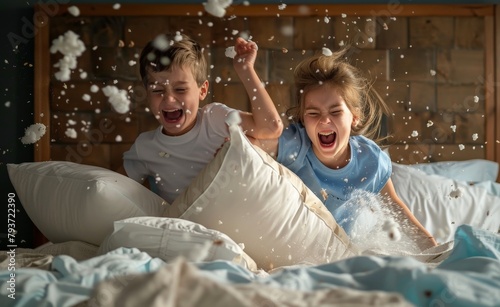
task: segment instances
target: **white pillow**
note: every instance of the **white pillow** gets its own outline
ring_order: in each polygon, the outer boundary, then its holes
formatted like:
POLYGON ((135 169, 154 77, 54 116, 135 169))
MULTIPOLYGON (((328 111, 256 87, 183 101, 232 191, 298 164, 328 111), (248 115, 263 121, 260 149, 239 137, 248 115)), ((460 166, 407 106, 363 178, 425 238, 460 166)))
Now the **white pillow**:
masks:
POLYGON ((485 189, 467 185, 455 180, 440 176, 427 174, 410 166, 393 163, 393 171, 392 178, 397 194, 406 204, 423 226, 435 237, 437 241, 442 243, 453 240, 456 228, 460 225, 465 224, 488 230, 497 233, 500 227, 500 198, 490 194, 485 189))
POLYGON ((132 179, 118 173, 99 167, 63 161, 50 161, 46 162, 33 162, 18 164, 8 164, 8 171, 10 179, 26 212, 33 222, 49 241, 56 243, 70 241, 82 241, 99 246, 103 239, 113 231, 113 222, 125 218, 141 216, 160 216, 168 204, 163 199, 132 179))
POLYGON ((338 226, 333 217, 323 204, 303 183, 296 175, 261 150, 253 146, 243 134, 240 127, 234 124, 229 126, 231 141, 226 143, 217 155, 193 181, 186 191, 180 194, 169 209, 178 209, 182 218, 193 221, 226 234, 236 242, 244 244, 246 253, 255 260, 259 269, 268 270, 282 266, 298 264, 317 264, 329 262, 357 254, 343 229, 338 226))
POLYGON ((180 256, 184 257, 188 260, 197 262, 204 261, 224 260, 231 261, 251 270, 256 270, 256 264, 243 250, 239 245, 226 235, 218 231, 209 229, 199 224, 186 220, 171 218, 149 217, 137 217, 114 222, 114 232, 104 240, 99 249, 98 253, 103 254, 120 247, 125 247, 136 248, 151 255, 149 256, 160 258, 167 262, 169 262, 180 256))
POLYGON ((447 161, 427 163, 412 164, 411 167, 419 169, 428 174, 438 175, 459 181, 468 182, 496 181, 499 169, 499 166, 497 162, 481 159, 470 159, 472 160, 458 161, 447 161))
POLYGON ((471 185, 485 189, 491 194, 495 196, 500 197, 500 183, 491 181, 484 181, 482 182, 477 182, 469 184, 471 185))

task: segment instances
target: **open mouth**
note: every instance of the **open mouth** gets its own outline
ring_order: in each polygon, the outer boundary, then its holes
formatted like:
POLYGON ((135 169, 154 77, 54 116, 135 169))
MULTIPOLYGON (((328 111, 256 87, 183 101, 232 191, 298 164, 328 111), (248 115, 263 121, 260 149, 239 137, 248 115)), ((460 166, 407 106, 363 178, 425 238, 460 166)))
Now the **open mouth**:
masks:
POLYGON ((335 132, 332 132, 328 133, 318 133, 318 137, 321 145, 325 147, 332 147, 335 142, 336 138, 336 134, 335 132))
POLYGON ((163 117, 166 122, 174 123, 180 120, 180 119, 183 115, 183 113, 184 113, 182 109, 175 109, 177 110, 162 111, 162 113, 163 117))

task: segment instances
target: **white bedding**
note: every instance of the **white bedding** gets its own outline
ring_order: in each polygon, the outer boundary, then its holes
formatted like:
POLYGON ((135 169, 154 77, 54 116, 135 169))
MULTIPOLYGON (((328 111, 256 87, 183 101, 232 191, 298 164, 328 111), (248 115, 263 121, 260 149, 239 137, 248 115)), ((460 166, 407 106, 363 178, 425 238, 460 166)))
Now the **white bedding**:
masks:
POLYGON ((397 293, 378 291, 364 291, 343 287, 325 288, 314 291, 302 290, 302 286, 298 283, 292 283, 292 278, 287 285, 276 280, 272 286, 270 278, 268 283, 263 279, 252 278, 255 282, 230 283, 220 274, 207 274, 215 271, 204 271, 180 258, 152 273, 130 276, 126 282, 120 282, 120 278, 115 278, 104 282, 98 285, 88 303, 95 306, 139 306, 146 305, 150 307, 180 306, 321 306, 412 306, 403 296, 397 293))
POLYGON ((500 197, 494 195, 479 186, 471 186, 464 182, 433 174, 427 174, 419 169, 409 166, 393 163, 393 173, 392 178, 397 194, 405 202, 416 217, 431 234, 441 243, 451 241, 458 226, 465 224, 488 230, 494 233, 498 233, 500 226, 500 197))
MULTIPOLYGON (((103 168, 63 161, 52 161, 8 165, 9 175, 24 208, 39 230, 52 242, 82 241, 99 246, 113 231, 113 222, 143 216, 154 216, 181 217, 225 234, 244 249, 262 269, 305 262, 318 265, 326 260, 333 261, 359 252, 351 246, 347 236, 318 198, 295 175, 271 158, 254 149, 238 127, 231 130, 232 139, 180 197, 171 205, 138 183, 122 175, 103 168), (316 245, 319 233, 330 243, 326 246, 316 245)), ((393 163, 393 180, 397 193, 424 226, 431 232, 439 243, 451 241, 457 227, 464 224, 482 228, 497 233, 500 227, 500 197, 480 187, 485 185, 496 186, 492 180, 498 176, 498 165, 494 162, 476 159, 469 161, 438 163, 408 166, 393 163), (461 180, 449 178, 443 176, 457 177, 461 180)))
MULTIPOLYGON (((79 261, 67 255, 55 256, 49 270, 22 268, 16 269, 16 306, 208 306, 282 306, 316 306, 320 305, 343 306, 350 304, 357 306, 438 306, 442 305, 465 306, 495 306, 500 300, 500 237, 490 232, 468 226, 460 226, 457 230, 453 250, 436 266, 430 266, 412 257, 400 256, 357 256, 322 265, 310 266, 301 265, 285 267, 270 273, 261 271, 253 272, 235 263, 223 260, 204 262, 189 262, 182 258, 176 258, 168 263, 133 248, 119 248, 106 254, 79 261)), ((9 297, 9 271, 3 269, 0 273, 0 306, 10 306, 12 301, 9 297)))
MULTIPOLYGON (((230 215, 214 224, 220 229, 212 229, 200 222, 157 216, 145 216, 152 207, 158 216, 160 211, 181 213, 188 208, 170 207, 150 191, 133 182, 127 181, 130 188, 119 193, 119 200, 127 199, 126 203, 114 200, 106 186, 115 187, 124 178, 108 170, 58 161, 14 167, 10 166, 16 191, 26 207, 38 217, 34 221, 41 231, 62 242, 29 250, 17 249, 16 254, 15 289, 18 306, 32 306, 42 302, 47 305, 66 306, 115 303, 119 306, 135 305, 137 296, 143 302, 196 306, 211 300, 241 306, 285 304, 292 306, 316 305, 320 302, 331 305, 351 303, 361 305, 436 305, 452 302, 454 306, 488 306, 499 301, 500 275, 500 198, 479 186, 433 174, 427 174, 417 168, 394 164, 392 177, 398 194, 407 204, 424 226, 443 244, 433 249, 417 252, 405 250, 397 240, 389 246, 372 245, 368 250, 351 243, 331 216, 326 217, 319 201, 311 197, 306 188, 295 185, 286 191, 288 198, 293 198, 300 213, 313 220, 324 223, 337 239, 356 252, 333 259, 312 265, 294 262, 296 251, 288 246, 286 240, 272 233, 265 235, 268 224, 261 224, 258 217, 269 212, 266 208, 287 205, 265 196, 264 185, 252 185, 252 180, 266 181, 271 175, 276 177, 272 192, 280 187, 279 180, 294 180, 291 176, 286 177, 283 170, 267 160, 249 159, 239 152, 231 159, 242 159, 230 165, 245 165, 255 167, 252 162, 259 161, 266 169, 265 176, 259 176, 259 167, 250 181, 242 172, 238 180, 222 181, 232 188, 219 194, 210 189, 210 198, 202 205, 223 207, 220 202, 229 200, 228 207, 237 200, 232 193, 243 189, 251 197, 252 193, 261 193, 263 203, 255 204, 240 218, 240 223, 252 221, 251 229, 259 229, 260 236, 249 231, 240 239, 250 238, 254 242, 265 241, 268 254, 261 257, 283 257, 285 265, 262 270, 247 251, 253 247, 237 241, 223 229, 229 225, 230 215), (273 255, 273 242, 280 238, 283 249, 273 255), (68 201, 68 195, 81 195, 77 203, 68 201), (50 193, 50 186, 63 189, 65 193, 50 193), (97 223, 99 232, 84 232, 97 223), (91 194, 91 201, 86 201, 85 194, 91 194), (65 220, 65 224, 58 224, 57 219, 65 220), (83 220, 81 214, 82 208, 86 214, 83 220)), ((2 251, 0 267, 0 306, 9 305, 12 279, 9 269, 10 255, 2 251)), ((297 219, 292 213, 283 218, 284 210, 274 210, 266 221, 278 229, 304 230, 308 223, 294 223, 297 219)), ((317 237, 303 234, 306 243, 319 250, 326 247, 317 237)), ((201 178, 203 182, 222 187, 215 171, 201 178)), ((204 217, 210 208, 196 205, 190 212, 204 217)), ((195 197, 193 204, 204 199, 195 197)), ((237 234, 238 228, 232 227, 231 231, 237 234)))

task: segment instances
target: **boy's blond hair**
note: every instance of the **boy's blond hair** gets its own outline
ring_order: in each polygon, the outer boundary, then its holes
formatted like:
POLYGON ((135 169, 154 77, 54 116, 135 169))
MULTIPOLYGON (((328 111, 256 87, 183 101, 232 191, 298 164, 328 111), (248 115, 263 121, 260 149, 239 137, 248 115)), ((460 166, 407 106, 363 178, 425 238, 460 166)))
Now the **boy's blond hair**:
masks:
POLYGON ((140 73, 144 86, 147 87, 148 81, 148 72, 159 72, 168 70, 173 66, 190 68, 194 78, 200 87, 207 79, 207 62, 200 45, 195 41, 186 35, 177 33, 176 35, 168 34, 161 34, 147 44, 143 49, 140 56, 140 73))
POLYGON ((322 85, 329 86, 336 88, 345 101, 348 108, 359 121, 357 125, 351 127, 351 134, 356 135, 363 135, 377 142, 386 138, 380 135, 381 125, 384 114, 389 114, 389 109, 385 103, 372 87, 372 84, 364 77, 359 69, 349 63, 346 56, 349 46, 330 55, 326 55, 319 53, 300 62, 294 70, 294 77, 298 104, 287 111, 287 114, 297 121, 302 123, 304 114, 304 98, 308 91, 322 85))

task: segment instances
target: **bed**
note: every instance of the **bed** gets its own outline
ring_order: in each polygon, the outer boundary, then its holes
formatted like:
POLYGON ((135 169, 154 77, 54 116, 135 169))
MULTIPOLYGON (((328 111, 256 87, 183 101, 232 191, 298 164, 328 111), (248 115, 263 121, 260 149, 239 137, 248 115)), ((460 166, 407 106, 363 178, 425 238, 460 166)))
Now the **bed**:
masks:
MULTIPOLYGON (((35 162, 8 166, 16 190, 30 217, 51 242, 33 249, 12 249, 2 252, 1 291, 2 305, 11 305, 15 296, 15 305, 96 306, 121 306, 143 304, 154 306, 206 306, 351 305, 425 306, 437 304, 460 306, 496 306, 499 301, 500 270, 499 197, 490 189, 463 181, 465 163, 477 170, 480 165, 487 167, 475 177, 496 176, 498 165, 486 160, 447 163, 444 170, 450 176, 454 168, 462 178, 453 179, 430 173, 442 170, 441 164, 432 164, 432 171, 394 164, 394 177, 400 196, 414 198, 407 203, 441 244, 436 247, 420 250, 417 238, 401 222, 401 238, 392 240, 380 224, 368 227, 362 222, 358 236, 349 239, 312 193, 292 174, 251 145, 237 126, 232 126, 232 139, 178 200, 170 205, 141 185, 115 172, 103 168, 64 161, 35 162)), ((370 207, 378 200, 371 198, 370 207)))
MULTIPOLYGON (((109 128, 129 129, 116 120, 140 122, 144 129, 149 124, 139 116, 116 115, 117 110, 101 105, 114 125, 93 126, 72 138, 64 133, 69 129, 59 120, 66 112, 72 121, 89 121, 97 106, 81 103, 83 92, 69 93, 77 82, 54 80, 55 69, 50 67, 57 59, 48 60, 49 33, 57 38, 61 25, 80 15, 70 26, 90 24, 86 16, 116 16, 120 7, 78 5, 78 12, 72 6, 57 6, 57 14, 66 17, 40 29, 36 45, 47 51, 37 53, 36 122, 42 124, 29 136, 37 146, 35 162, 8 165, 9 176, 23 207, 48 242, 30 249, 16 247, 14 239, 8 251, 0 252, 0 305, 5 306, 209 306, 374 306, 497 306, 500 302, 500 189, 497 181, 499 170, 495 148, 494 116, 487 116, 483 147, 468 159, 435 161, 438 154, 423 150, 433 161, 422 163, 400 163, 422 158, 413 151, 402 160, 400 147, 421 148, 427 142, 391 144, 388 153, 393 160, 393 180, 398 194, 440 244, 430 248, 421 245, 422 240, 396 213, 388 214, 384 200, 374 195, 362 195, 354 201, 356 205, 370 208, 380 221, 376 223, 357 222, 356 235, 349 237, 322 205, 320 200, 291 172, 251 145, 237 125, 228 121, 232 138, 183 193, 171 205, 145 187, 116 172, 114 163, 103 164, 104 154, 124 151, 127 136, 109 128), (68 94, 63 107, 57 104, 61 83, 68 94), (396 221, 396 228, 387 229, 383 221, 396 221), (78 108, 70 102, 80 96, 78 108), (48 125, 44 135, 36 135, 48 125)), ((182 11, 197 16, 202 9, 197 6, 123 6, 124 13, 142 16, 169 14, 175 17, 182 11)), ((312 16, 352 14, 369 15, 387 12, 388 6, 330 6, 312 6, 312 16)), ((264 6, 226 7, 229 16, 292 14, 304 14, 302 6, 271 8, 264 6)), ((451 7, 444 14, 483 16, 488 35, 492 35, 493 6, 451 7)), ((403 11, 425 16, 437 8, 433 6, 404 6, 403 11)), ((94 72, 92 82, 111 85, 114 78, 94 72)), ((494 105, 494 97, 487 94, 480 112, 486 113, 494 105)), ((485 47, 485 62, 489 70, 493 47, 489 42, 485 47)), ((214 93, 231 94, 219 88, 214 93)), ((48 12, 42 5, 36 12, 48 12)), ((75 70, 82 80, 83 70, 75 70)), ((130 75, 120 70, 121 77, 130 75)), ((131 102, 141 107, 140 100, 131 102)))

